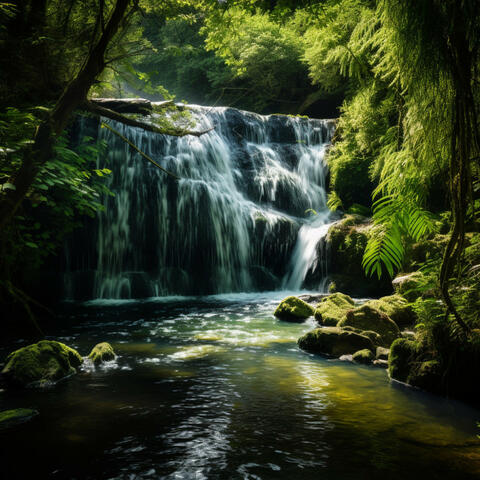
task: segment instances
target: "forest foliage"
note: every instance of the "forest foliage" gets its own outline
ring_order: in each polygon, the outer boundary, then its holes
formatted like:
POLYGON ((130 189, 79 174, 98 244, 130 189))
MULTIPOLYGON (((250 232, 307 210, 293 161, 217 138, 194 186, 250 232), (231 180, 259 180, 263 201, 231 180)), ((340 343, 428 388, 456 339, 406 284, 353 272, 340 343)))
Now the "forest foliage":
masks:
POLYGON ((412 244, 437 235, 442 211, 450 211, 450 237, 444 258, 423 267, 444 303, 441 314, 452 313, 464 330, 479 317, 464 306, 477 303, 474 293, 478 269, 471 254, 467 263, 465 246, 474 247, 468 232, 478 229, 479 152, 478 129, 480 6, 476 0, 409 0, 402 2, 391 0, 248 0, 185 0, 158 2, 151 0, 14 0, 0 3, 0 203, 12 193, 12 182, 25 165, 33 166, 33 180, 27 185, 14 218, 9 222, 2 235, 2 279, 16 279, 26 264, 38 266, 85 214, 94 215, 99 208, 98 195, 106 190, 100 181, 109 171, 94 162, 99 147, 86 140, 82 149, 72 151, 64 133, 85 96, 143 96, 154 100, 173 99, 215 105, 228 105, 269 113, 312 113, 338 116, 336 136, 328 157, 331 172, 329 205, 334 209, 372 211, 378 232, 368 243, 363 263, 368 274, 392 274, 409 268, 408 252, 412 244), (86 68, 79 101, 65 102, 65 94, 86 68), (37 150, 40 126, 51 128, 52 119, 61 132, 51 131, 47 149, 37 150))

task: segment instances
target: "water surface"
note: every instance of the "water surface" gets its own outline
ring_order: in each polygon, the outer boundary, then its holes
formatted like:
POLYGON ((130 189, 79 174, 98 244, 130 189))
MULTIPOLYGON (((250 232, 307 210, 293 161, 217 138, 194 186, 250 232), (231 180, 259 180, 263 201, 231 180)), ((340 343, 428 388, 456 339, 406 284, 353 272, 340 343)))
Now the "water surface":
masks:
MULTIPOLYGON (((102 301, 66 306, 62 325, 52 338, 67 343, 86 355, 97 342, 110 341, 118 354, 117 360, 97 369, 87 365, 82 373, 46 391, 0 392, 0 409, 29 407, 39 409, 41 416, 13 432, 0 434, 2 479, 27 478, 34 472, 36 478, 87 479, 284 479, 471 479, 480 477, 480 442, 477 437, 480 412, 464 404, 436 397, 389 381, 385 370, 326 359, 299 351, 295 340, 315 325, 312 319, 301 325, 280 322, 271 314, 282 293, 268 294, 242 294, 195 298, 152 299, 145 301, 102 301)), ((13 346, 1 346, 1 359, 13 346)))

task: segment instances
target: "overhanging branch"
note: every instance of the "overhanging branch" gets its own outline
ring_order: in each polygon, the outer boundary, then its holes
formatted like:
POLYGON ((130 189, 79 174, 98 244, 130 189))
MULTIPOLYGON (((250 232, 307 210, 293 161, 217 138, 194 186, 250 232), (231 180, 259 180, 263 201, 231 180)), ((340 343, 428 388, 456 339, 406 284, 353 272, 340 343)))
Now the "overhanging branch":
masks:
POLYGON ((179 130, 158 127, 158 126, 131 118, 99 105, 87 100, 83 105, 86 110, 94 114, 115 120, 129 126, 135 127, 155 133, 179 137, 190 135, 199 137, 213 130, 215 126, 203 131, 179 130))
POLYGON ((120 138, 136 151, 143 157, 148 161, 161 170, 165 173, 172 177, 176 180, 180 180, 180 178, 171 172, 167 170, 156 162, 149 156, 137 147, 134 143, 129 140, 119 132, 112 127, 106 123, 102 122, 102 128, 104 127, 108 129, 120 138))

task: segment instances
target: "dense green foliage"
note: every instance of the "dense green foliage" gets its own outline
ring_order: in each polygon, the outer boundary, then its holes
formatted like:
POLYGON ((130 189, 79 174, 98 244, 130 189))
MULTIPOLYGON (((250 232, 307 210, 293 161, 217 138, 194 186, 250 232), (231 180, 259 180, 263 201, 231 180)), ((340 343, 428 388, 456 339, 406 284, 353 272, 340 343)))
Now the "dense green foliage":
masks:
POLYGON ((479 326, 478 227, 480 146, 478 137, 480 5, 474 0, 410 0, 403 2, 388 0, 261 1, 171 0, 166 2, 117 0, 95 1, 21 0, 0 4, 0 220, 2 224, 0 279, 11 295, 26 299, 16 286, 58 248, 67 233, 99 209, 98 195, 106 192, 101 181, 109 170, 95 163, 99 147, 86 138, 74 150, 66 132, 73 110, 81 108, 86 96, 142 95, 155 100, 174 98, 193 102, 235 106, 265 112, 301 113, 320 106, 316 111, 336 112, 328 102, 342 99, 336 135, 328 157, 331 172, 329 206, 354 213, 373 213, 375 225, 367 240, 355 243, 355 254, 363 255, 365 272, 378 277, 419 269, 415 308, 420 319, 418 327, 430 352, 438 351, 439 324, 448 338, 469 332, 479 326), (15 183, 24 187, 9 216, 6 200, 15 189, 15 183), (426 241, 433 249, 429 257, 417 254, 426 241), (27 182, 18 182, 27 170, 27 182), (78 78, 81 88, 71 88, 78 78))

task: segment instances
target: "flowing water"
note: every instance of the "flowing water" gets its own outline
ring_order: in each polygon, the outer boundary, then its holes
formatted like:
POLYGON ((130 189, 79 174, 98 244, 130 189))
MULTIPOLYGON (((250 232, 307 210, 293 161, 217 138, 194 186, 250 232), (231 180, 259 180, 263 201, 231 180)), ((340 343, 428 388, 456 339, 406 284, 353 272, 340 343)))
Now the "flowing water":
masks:
POLYGON ((214 129, 205 135, 173 138, 110 122, 114 128, 152 158, 181 179, 177 182, 149 163, 110 130, 84 119, 77 136, 92 134, 108 144, 107 154, 99 156, 98 168, 108 167, 114 172, 106 182, 116 196, 104 198, 105 211, 82 232, 77 232, 66 250, 65 297, 74 300, 101 298, 141 298, 176 294, 191 295, 270 290, 283 288, 300 289, 309 274, 309 288, 322 288, 325 278, 325 257, 317 258, 316 247, 327 231, 322 226, 332 221, 326 203, 325 183, 328 170, 324 158, 335 126, 332 121, 300 118, 277 115, 263 116, 230 108, 192 106, 190 111, 197 130, 214 129))
MULTIPOLYGON (((149 164, 109 131, 84 124, 79 135, 99 136, 108 143, 108 155, 98 158, 98 167, 114 170, 108 184, 116 196, 103 199, 107 211, 72 239, 66 249, 65 296, 73 301, 97 299, 86 303, 67 303, 51 339, 62 341, 86 355, 97 342, 110 341, 119 357, 96 369, 86 360, 82 372, 48 390, 0 391, 0 409, 36 408, 40 416, 8 433, 0 432, 0 478, 5 480, 30 478, 75 479, 322 479, 326 480, 371 479, 471 479, 480 477, 479 411, 455 401, 450 401, 390 382, 385 370, 316 357, 298 350, 296 339, 315 326, 312 319, 302 324, 280 323, 271 313, 287 292, 211 294, 283 289, 297 291, 308 285, 317 292, 327 289, 326 233, 332 218, 326 206, 325 188, 327 169, 323 158, 333 131, 333 122, 276 116, 265 117, 232 109, 194 107, 192 111, 199 130, 215 126, 213 131, 200 137, 170 138, 111 123, 148 155, 182 178, 177 183, 149 164)), ((23 341, 14 346, 0 344, 0 361, 23 341)))
MULTIPOLYGON (((479 479, 480 471, 479 410, 390 382, 384 370, 327 359, 301 352, 296 345, 297 338, 314 326, 312 319, 301 325, 279 322, 271 313, 286 291, 268 294, 244 294, 189 298, 162 298, 139 301, 104 300, 66 307, 60 328, 53 338, 74 346, 85 356, 97 341, 111 341, 119 358, 97 369, 87 365, 81 373, 47 391, 0 392, 0 409, 27 407, 39 409, 41 416, 7 434, 0 432, 1 479, 51 478, 56 479, 322 479, 331 480, 366 479, 479 479)), ((11 347, 0 349, 1 359, 11 347)))

